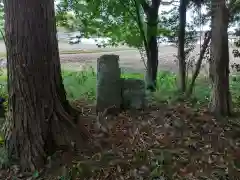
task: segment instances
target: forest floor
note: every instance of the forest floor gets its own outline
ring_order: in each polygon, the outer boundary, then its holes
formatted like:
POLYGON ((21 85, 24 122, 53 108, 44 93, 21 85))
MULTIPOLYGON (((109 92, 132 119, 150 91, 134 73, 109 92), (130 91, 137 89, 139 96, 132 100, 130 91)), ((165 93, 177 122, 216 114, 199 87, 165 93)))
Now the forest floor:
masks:
MULTIPOLYGON (((81 151, 77 151, 57 152, 43 171, 37 172, 30 176, 29 179, 60 180, 85 180, 126 180, 130 179, 157 180, 183 180, 181 179, 198 180, 207 179, 216 180, 223 179, 238 180, 240 176, 240 123, 235 119, 216 119, 204 108, 191 108, 192 105, 187 103, 177 103, 170 105, 161 103, 153 105, 143 111, 122 113, 112 119, 109 119, 108 124, 109 129, 107 133, 102 133, 93 128, 92 123, 96 120, 95 106, 84 101, 75 101, 74 104, 80 108, 82 112, 82 119, 93 136, 92 141, 83 145, 81 151)), ((2 179, 27 179, 24 174, 19 174, 15 166, 7 172, 4 178, 4 172, 0 173, 2 179)))
MULTIPOLYGON (((165 72, 160 72, 158 76, 158 82, 159 86, 154 98, 155 102, 143 111, 128 112, 124 112, 116 116, 110 117, 107 124, 108 131, 104 133, 95 128, 93 125, 96 119, 95 108, 92 102, 96 99, 96 75, 93 71, 71 72, 63 71, 63 77, 64 83, 68 98, 81 112, 81 119, 93 136, 92 140, 81 145, 81 149, 76 151, 57 151, 49 160, 45 168, 32 174, 26 174, 20 173, 18 166, 14 165, 4 169, 0 170, 0 180, 18 180, 22 179, 27 180, 37 179, 48 180, 128 180, 188 180, 201 180, 205 179, 216 180, 223 179, 238 180, 240 176, 240 125, 239 116, 223 119, 216 119, 207 111, 206 102, 208 102, 209 92, 208 82, 201 78, 197 83, 193 96, 189 102, 183 102, 176 99, 176 75, 165 72), (87 100, 76 100, 84 98, 87 100)), ((233 99, 234 107, 239 107, 240 101, 239 83, 240 78, 236 78, 230 82, 233 99)), ((123 74, 123 77, 139 78, 143 78, 143 74, 123 74)), ((0 151, 0 165, 7 159, 4 151, 0 151)))

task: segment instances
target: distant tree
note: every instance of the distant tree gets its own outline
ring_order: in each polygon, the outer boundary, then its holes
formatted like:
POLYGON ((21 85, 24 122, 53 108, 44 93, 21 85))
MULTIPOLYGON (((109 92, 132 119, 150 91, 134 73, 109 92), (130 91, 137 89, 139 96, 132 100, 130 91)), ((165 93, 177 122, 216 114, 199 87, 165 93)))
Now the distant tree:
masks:
MULTIPOLYGON (((187 25, 186 21, 186 17, 187 9, 189 9, 191 7, 195 6, 194 8, 196 9, 196 6, 199 9, 201 8, 201 4, 203 4, 203 1, 201 0, 180 0, 179 7, 179 16, 178 35, 178 55, 179 75, 179 90, 183 93, 185 93, 187 84, 186 83, 187 74, 186 59, 186 55, 187 55, 185 50, 186 46, 186 25, 187 25)), ((199 21, 203 20, 201 19, 203 18, 199 17, 201 20, 199 21)))
POLYGON ((73 117, 71 116, 70 107, 66 99, 65 90, 62 81, 59 56, 58 43, 56 36, 56 25, 53 0, 4 0, 5 18, 5 25, 7 49, 7 56, 8 62, 7 66, 8 74, 9 109, 7 121, 9 125, 6 136, 6 146, 10 158, 18 160, 23 170, 35 170, 42 167, 48 155, 54 152, 56 147, 63 145, 70 145, 69 132, 77 132, 76 126, 73 122, 73 117))

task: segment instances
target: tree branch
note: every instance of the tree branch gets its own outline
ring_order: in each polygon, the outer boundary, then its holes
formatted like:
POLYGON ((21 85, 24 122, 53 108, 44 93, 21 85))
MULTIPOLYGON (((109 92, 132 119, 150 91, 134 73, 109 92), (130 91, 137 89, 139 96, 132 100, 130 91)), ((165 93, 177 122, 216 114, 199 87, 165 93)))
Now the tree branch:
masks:
POLYGON ((204 43, 203 43, 199 58, 196 64, 196 68, 193 75, 189 88, 187 94, 189 96, 191 95, 195 84, 196 79, 198 76, 201 68, 203 57, 204 59, 204 55, 209 44, 211 37, 211 31, 207 31, 205 34, 205 36, 204 43))
POLYGON ((148 3, 147 4, 146 0, 141 0, 141 2, 140 3, 143 9, 146 14, 149 12, 150 7, 148 3))
MULTIPOLYGON (((145 48, 146 54, 148 59, 149 57, 149 53, 147 40, 144 32, 143 26, 140 15, 139 7, 137 3, 137 0, 134 0, 136 10, 137 14, 137 22, 139 27, 141 38, 142 36, 144 46, 145 48)), ((145 66, 146 66, 146 62, 144 61, 145 66)))
MULTIPOLYGON (((147 58, 149 53, 148 51, 148 47, 146 37, 144 32, 143 25, 141 21, 139 7, 137 1, 138 0, 133 0, 134 2, 134 3, 136 10, 137 17, 130 11, 128 11, 130 14, 134 19, 136 21, 140 31, 140 34, 142 38, 145 50, 146 50, 147 58)), ((122 0, 120 0, 121 5, 127 10, 128 8, 124 3, 122 0)), ((146 64, 145 62, 144 60, 144 64, 146 64)), ((143 1, 147 2, 144 0, 143 0, 143 1)))

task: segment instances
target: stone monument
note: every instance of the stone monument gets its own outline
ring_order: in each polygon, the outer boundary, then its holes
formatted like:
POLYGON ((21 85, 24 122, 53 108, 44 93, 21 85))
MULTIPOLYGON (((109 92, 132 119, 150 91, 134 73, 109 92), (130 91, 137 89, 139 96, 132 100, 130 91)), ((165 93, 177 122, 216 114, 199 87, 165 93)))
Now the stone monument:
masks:
POLYGON ((121 96, 121 80, 120 75, 121 77, 121 71, 119 67, 119 57, 118 55, 110 54, 100 56, 97 60, 97 84, 96 107, 96 111, 98 112, 102 112, 108 108, 113 107, 120 110, 121 106, 122 99, 121 96))

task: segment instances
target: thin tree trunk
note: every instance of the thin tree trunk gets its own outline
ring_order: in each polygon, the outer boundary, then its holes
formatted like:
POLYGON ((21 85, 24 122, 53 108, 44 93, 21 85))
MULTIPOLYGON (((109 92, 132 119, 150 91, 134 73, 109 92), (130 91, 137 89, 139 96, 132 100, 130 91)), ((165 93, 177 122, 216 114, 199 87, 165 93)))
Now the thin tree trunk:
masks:
POLYGON ((158 12, 160 4, 160 1, 158 0, 152 0, 152 5, 146 10, 145 8, 145 12, 147 16, 147 46, 148 50, 147 57, 147 64, 146 81, 146 85, 147 89, 153 92, 156 91, 157 84, 157 80, 158 60, 158 47, 157 40, 158 20, 158 12))
POLYGON ((218 115, 231 115, 231 96, 229 86, 229 58, 228 35, 227 31, 228 27, 228 13, 226 5, 224 0, 213 0, 212 3, 212 34, 211 49, 210 78, 212 85, 212 90, 210 106, 209 106, 211 111, 218 115))
POLYGON ((10 124, 6 137, 6 147, 11 158, 19 161, 23 170, 29 170, 33 171, 43 166, 48 154, 54 152, 56 147, 62 145, 70 145, 70 136, 68 136, 68 132, 72 131, 76 132, 76 126, 72 121, 73 119, 65 109, 67 105, 66 96, 62 82, 59 55, 58 44, 56 36, 56 26, 54 10, 54 0, 4 0, 5 18, 5 25, 7 48, 7 58, 9 102, 8 121, 10 124))
POLYGON ((187 92, 187 96, 190 96, 192 94, 195 83, 196 80, 198 76, 201 69, 202 61, 204 57, 207 47, 208 48, 211 37, 211 33, 212 32, 208 31, 205 36, 204 42, 202 46, 201 52, 200 53, 198 61, 197 61, 195 70, 193 74, 193 76, 191 82, 189 86, 189 88, 187 92))
POLYGON ((158 60, 158 51, 157 38, 155 33, 153 33, 153 29, 155 28, 156 30, 156 27, 151 27, 155 25, 148 25, 147 31, 148 35, 148 44, 147 69, 147 82, 146 80, 147 85, 147 89, 151 91, 155 91, 156 90, 157 82, 157 78, 158 60))
POLYGON ((186 20, 186 16, 187 0, 180 0, 179 13, 180 15, 178 39, 178 51, 179 69, 179 90, 183 93, 185 93, 186 89, 186 70, 185 53, 185 48, 184 50, 185 42, 185 34, 186 20))
MULTIPOLYGON (((138 0, 134 0, 134 2, 136 10, 137 16, 136 20, 138 25, 141 37, 143 40, 143 46, 146 53, 147 58, 149 56, 149 52, 147 40, 146 35, 144 31, 144 25, 141 19, 141 16, 140 11, 141 5, 136 1, 138 0)), ((147 68, 147 65, 144 58, 142 58, 143 62, 145 67, 147 68)), ((141 51, 140 49, 139 51, 141 51)))

